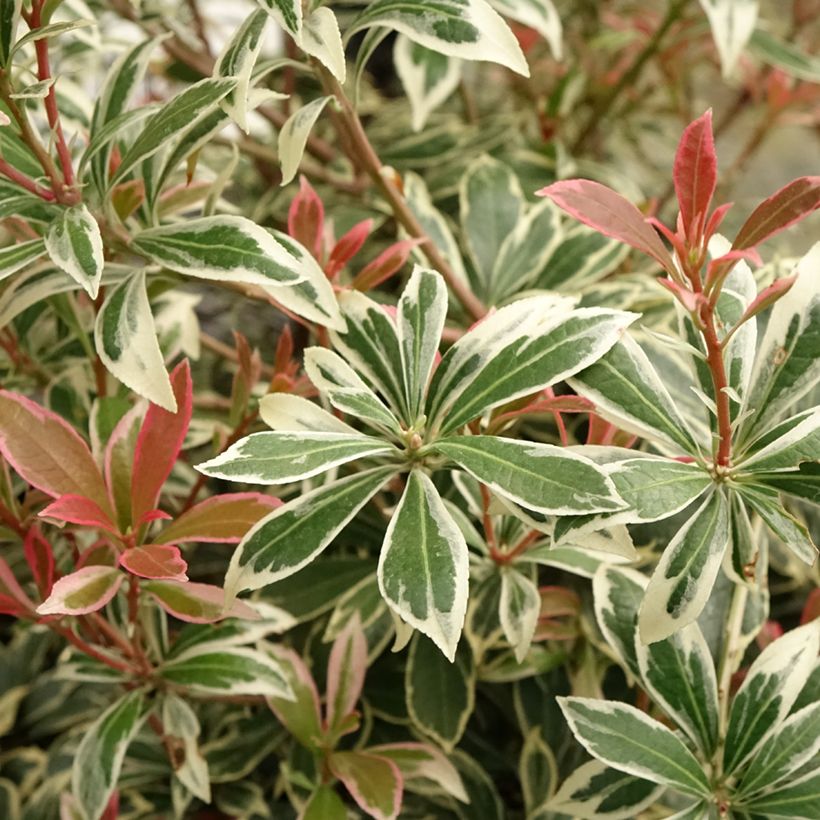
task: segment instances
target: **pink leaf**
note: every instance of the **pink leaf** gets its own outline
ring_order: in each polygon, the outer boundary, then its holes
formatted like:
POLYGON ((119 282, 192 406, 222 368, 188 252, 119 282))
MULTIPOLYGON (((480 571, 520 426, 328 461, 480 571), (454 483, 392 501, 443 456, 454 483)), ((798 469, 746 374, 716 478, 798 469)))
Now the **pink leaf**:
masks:
POLYGON ((241 600, 235 599, 229 608, 225 607, 226 596, 223 588, 208 584, 167 580, 151 580, 142 584, 142 589, 150 593, 155 599, 168 613, 181 620, 193 623, 213 623, 229 617, 241 618, 247 620, 258 620, 260 616, 257 612, 241 600))
POLYGON ((339 730, 342 720, 354 710, 360 696, 364 682, 367 664, 367 643, 357 612, 335 640, 330 654, 327 673, 326 712, 326 724, 330 733, 339 730))
POLYGON ((368 747, 368 752, 392 760, 398 767, 405 781, 416 779, 426 779, 435 782, 451 795, 463 802, 468 803, 469 799, 457 769, 438 748, 430 744, 414 742, 401 742, 368 747))
POLYGON ((108 495, 99 470, 86 443, 72 427, 58 415, 38 405, 24 396, 6 391, 0 391, 0 451, 20 476, 31 485, 54 497, 70 494, 86 496, 94 501, 106 512, 109 507, 108 495))
POLYGON ((133 521, 139 521, 144 514, 156 507, 162 488, 172 469, 181 448, 190 422, 192 410, 192 387, 188 362, 184 360, 171 373, 171 382, 178 409, 176 413, 171 413, 156 405, 151 405, 146 415, 137 439, 132 475, 131 496, 131 515, 133 521))
POLYGON ((797 274, 777 280, 758 294, 756 298, 750 303, 743 315, 737 324, 739 325, 750 319, 767 308, 779 299, 789 291, 797 279, 797 274))
POLYGON ((0 613, 18 616, 34 612, 34 604, 28 597, 19 584, 12 571, 4 559, 0 558, 0 613))
POLYGON ((79 615, 86 614, 99 610, 111 600, 118 590, 125 576, 117 569, 107 566, 86 566, 56 581, 48 598, 35 610, 41 615, 79 615))
POLYGON ((274 508, 281 505, 282 501, 275 497, 255 492, 231 493, 211 497, 187 510, 160 533, 156 540, 175 543, 194 542, 225 543, 238 543, 251 527, 274 508))
POLYGON ((337 241, 331 252, 326 268, 327 278, 334 279, 339 272, 356 254, 361 248, 373 228, 373 219, 367 219, 358 223, 337 241))
POLYGON ((401 807, 403 788, 403 780, 398 767, 392 760, 363 752, 344 751, 333 753, 328 760, 330 771, 343 783, 350 794, 363 811, 378 820, 393 820, 397 818, 401 807))
POLYGON ((698 242, 703 230, 717 181, 717 159, 712 130, 712 114, 711 109, 693 122, 684 130, 678 147, 674 164, 673 177, 685 234, 693 246, 698 242))
POLYGON ((288 233, 310 251, 317 260, 321 260, 324 229, 324 207, 322 201, 304 176, 300 178, 300 191, 291 203, 288 215, 288 233))
POLYGON ((170 545, 151 544, 127 549, 120 557, 119 561, 120 565, 135 575, 149 579, 187 581, 187 564, 177 547, 170 545))
POLYGON ((671 274, 675 269, 670 255, 655 231, 647 223, 642 213, 630 202, 609 188, 596 182, 583 179, 575 179, 557 182, 536 192, 539 196, 547 196, 560 207, 585 224, 605 235, 619 240, 652 257, 671 274))
POLYGON ((103 509, 94 501, 86 497, 78 495, 67 494, 61 496, 40 512, 40 516, 58 521, 103 529, 113 533, 117 533, 117 529, 103 509))
POLYGON ((295 696, 295 700, 287 700, 274 697, 268 698, 268 704, 278 719, 301 744, 310 749, 318 749, 322 741, 323 733, 321 723, 319 694, 315 682, 303 660, 292 650, 276 644, 268 646, 268 650, 279 663, 295 696))
POLYGON ((37 585, 38 589, 43 597, 47 597, 51 592, 54 582, 55 565, 53 551, 51 545, 42 535, 36 525, 28 531, 24 541, 24 553, 37 585))
POLYGON ((136 442, 139 433, 143 410, 141 406, 137 405, 127 412, 116 425, 107 443, 104 458, 104 474, 112 504, 116 513, 118 528, 124 533, 132 523, 131 516, 131 480, 136 442))
POLYGON ((795 179, 762 202, 747 219, 735 238, 732 248, 737 249, 753 248, 772 237, 787 227, 799 221, 820 206, 820 175, 795 179))
POLYGON ((367 291, 381 284, 405 265, 413 248, 417 247, 423 241, 418 239, 408 239, 395 243, 390 246, 377 257, 365 266, 355 277, 352 284, 353 288, 362 291, 367 291))

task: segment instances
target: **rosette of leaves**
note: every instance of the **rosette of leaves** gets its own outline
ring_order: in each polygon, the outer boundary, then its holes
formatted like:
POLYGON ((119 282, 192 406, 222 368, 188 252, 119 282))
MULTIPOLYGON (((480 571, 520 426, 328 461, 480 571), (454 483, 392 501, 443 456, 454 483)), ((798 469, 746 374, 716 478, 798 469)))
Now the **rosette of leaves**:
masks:
POLYGON ((665 639, 697 618, 706 604, 722 566, 734 584, 756 586, 756 566, 767 563, 758 540, 751 535, 751 518, 757 514, 801 561, 812 566, 818 554, 806 528, 781 504, 781 493, 816 503, 817 460, 820 456, 820 407, 793 413, 791 408, 820 381, 820 351, 816 330, 820 305, 820 244, 796 264, 793 274, 759 291, 747 261, 759 261, 756 247, 820 206, 820 176, 795 179, 760 204, 745 221, 731 244, 716 232, 729 206, 710 207, 717 182, 717 163, 709 111, 685 129, 675 159, 674 180, 680 211, 676 233, 655 220, 647 221, 637 208, 611 189, 590 180, 559 181, 539 192, 586 224, 643 252, 661 266, 668 276, 661 281, 678 300, 683 341, 674 342, 685 350, 691 366, 692 389, 708 410, 709 421, 703 436, 688 422, 642 348, 630 337, 621 338, 597 363, 568 379, 576 392, 594 402, 598 414, 649 442, 658 455, 610 449, 599 454, 628 510, 559 521, 554 532, 558 541, 615 523, 652 523, 689 509, 688 518, 665 549, 646 590, 639 620, 642 639, 649 642, 665 639), (764 334, 758 343, 757 315, 773 305, 764 334), (669 252, 657 230, 671 242, 669 252))
POLYGON ((601 566, 593 578, 596 619, 611 651, 630 679, 634 679, 655 705, 649 712, 618 702, 576 697, 558 699, 574 735, 594 758, 571 773, 547 803, 548 810, 583 818, 633 817, 659 801, 679 810, 674 817, 704 820, 713 816, 810 818, 816 815, 818 779, 817 755, 820 750, 820 706, 816 698, 820 621, 814 620, 774 640, 757 656, 731 699, 719 694, 718 675, 710 648, 698 623, 693 623, 662 640, 646 645, 637 628, 640 604, 648 581, 643 574, 623 567, 601 566))
POLYGON ((468 598, 468 548, 464 537, 443 502, 432 476, 463 469, 506 501, 545 516, 592 515, 624 509, 625 505, 607 471, 578 451, 480 434, 480 419, 494 409, 541 390, 582 370, 611 349, 635 315, 598 308, 573 309, 569 300, 547 296, 521 300, 499 310, 469 331, 435 364, 447 309, 447 288, 438 273, 417 267, 399 300, 394 319, 386 309, 357 291, 341 296, 340 305, 348 331, 329 335, 334 350, 315 347, 305 351, 305 369, 322 397, 337 410, 359 420, 370 432, 362 433, 319 406, 293 396, 270 395, 261 402, 262 418, 275 430, 250 435, 198 469, 207 475, 245 483, 287 484, 321 475, 349 463, 358 469, 295 498, 258 523, 238 545, 225 579, 228 596, 262 587, 294 573, 318 555, 365 504, 399 477, 404 485, 399 502, 391 512, 380 555, 378 577, 381 594, 402 621, 428 635, 452 661, 461 631, 468 598))

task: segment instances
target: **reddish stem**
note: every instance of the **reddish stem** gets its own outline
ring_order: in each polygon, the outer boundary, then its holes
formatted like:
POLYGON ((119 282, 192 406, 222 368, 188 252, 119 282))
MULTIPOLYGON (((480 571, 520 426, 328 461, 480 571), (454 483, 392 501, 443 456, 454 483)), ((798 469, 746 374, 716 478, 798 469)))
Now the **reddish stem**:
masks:
POLYGON ((47 201, 53 201, 55 197, 54 193, 40 186, 33 180, 26 175, 15 168, 0 157, 0 172, 12 181, 34 194, 47 201))
POLYGON ((50 622, 46 625, 59 634, 66 640, 88 656, 126 675, 133 675, 134 669, 126 663, 118 661, 101 652, 78 636, 69 628, 55 622, 50 622))

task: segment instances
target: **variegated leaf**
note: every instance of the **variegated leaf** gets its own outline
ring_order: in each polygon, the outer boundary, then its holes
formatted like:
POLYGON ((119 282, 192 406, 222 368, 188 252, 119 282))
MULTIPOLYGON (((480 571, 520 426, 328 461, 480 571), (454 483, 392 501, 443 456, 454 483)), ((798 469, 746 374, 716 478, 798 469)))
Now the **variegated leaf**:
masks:
POLYGON ((357 431, 317 404, 299 396, 283 393, 272 393, 263 397, 259 404, 260 417, 267 425, 276 430, 294 432, 331 432, 347 434, 355 434, 357 431))
POLYGON ((117 592, 125 576, 118 569, 108 566, 91 566, 84 567, 64 576, 55 582, 48 598, 36 608, 39 615, 81 615, 97 611, 107 604, 117 592))
POLYGON ((284 30, 296 38, 300 35, 302 27, 303 15, 302 5, 300 0, 257 0, 258 4, 269 13, 284 30))
POLYGON ((93 216, 85 205, 77 205, 63 210, 50 226, 45 238, 45 247, 52 261, 87 291, 92 299, 96 299, 103 271, 103 245, 99 227, 93 216))
POLYGON ((340 83, 344 83, 346 76, 346 65, 344 47, 337 19, 333 11, 328 6, 320 6, 312 11, 308 17, 304 19, 301 35, 297 42, 303 51, 316 58, 327 68, 340 83))
POLYGON ((447 511, 432 481, 420 470, 413 470, 408 477, 405 490, 389 524, 381 551, 378 570, 379 586, 383 597, 401 619, 431 638, 449 660, 453 661, 465 617, 468 594, 468 551, 463 535, 447 511))
POLYGON ((782 820, 814 820, 820 794, 820 769, 815 768, 805 774, 774 789, 758 796, 741 806, 752 811, 756 817, 760 816, 782 820))
POLYGON ((708 599, 729 542, 730 532, 728 503, 723 492, 716 489, 681 528, 666 548, 649 583, 639 615, 639 632, 643 642, 650 643, 664 639, 696 619, 708 599))
POLYGON ((731 75, 742 52, 754 31, 758 15, 758 0, 700 0, 701 5, 707 15, 719 56, 724 77, 731 75))
POLYGON ((95 327, 95 344, 98 354, 108 370, 120 381, 135 392, 170 412, 176 412, 176 403, 157 337, 153 316, 147 294, 145 272, 138 270, 109 292, 97 316, 95 327))
POLYGON ((820 408, 813 408, 787 420, 773 430, 767 433, 762 437, 767 443, 747 458, 739 461, 738 466, 739 470, 753 472, 776 472, 796 469, 803 461, 818 461, 820 457, 820 408), (775 435, 780 429, 785 430, 782 435, 775 435))
POLYGON ((512 19, 536 31, 545 38, 555 59, 559 61, 562 57, 562 26, 560 18, 552 0, 489 0, 490 4, 503 15, 512 19))
POLYGON ((309 135, 323 109, 332 97, 326 96, 317 99, 301 107, 290 116, 280 130, 278 140, 278 152, 282 168, 282 179, 281 184, 285 185, 292 181, 297 174, 309 135))
POLYGON ((0 280, 4 279, 46 254, 45 242, 41 239, 34 239, 29 241, 11 245, 0 249, 0 280))
POLYGON ((516 660, 521 664, 529 650, 541 610, 541 597, 537 586, 530 578, 512 567, 505 567, 501 573, 501 590, 499 604, 499 618, 507 640, 514 651, 516 660))
POLYGON ((401 775, 396 764, 390 760, 366 752, 352 751, 336 751, 329 756, 328 765, 330 770, 344 785, 361 809, 369 816, 379 820, 396 820, 401 806, 403 785, 401 775))

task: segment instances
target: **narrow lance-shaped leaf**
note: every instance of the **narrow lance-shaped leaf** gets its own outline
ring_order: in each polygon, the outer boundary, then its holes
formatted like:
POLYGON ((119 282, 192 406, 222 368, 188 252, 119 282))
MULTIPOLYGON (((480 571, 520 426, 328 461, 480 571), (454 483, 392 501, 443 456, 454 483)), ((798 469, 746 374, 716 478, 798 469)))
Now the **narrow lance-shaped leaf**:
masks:
POLYGON ((262 651, 238 647, 224 647, 204 645, 193 649, 164 663, 159 672, 161 677, 169 682, 190 688, 194 692, 205 694, 277 696, 286 699, 293 699, 293 693, 280 665, 273 657, 262 651))
POLYGON ((56 581, 49 596, 36 610, 41 615, 82 615, 99 610, 109 602, 117 592, 125 576, 117 569, 107 566, 87 566, 65 576, 56 581))
POLYGON ((301 0, 257 0, 258 4, 264 9, 290 34, 298 38, 301 31, 303 17, 301 0))
POLYGON ((686 128, 683 133, 676 154, 673 174, 676 193, 686 235, 692 241, 696 241, 705 224, 717 181, 717 162, 712 131, 712 113, 710 109, 686 128))
POLYGON ((758 0, 699 0, 708 18, 721 63, 723 76, 728 77, 733 71, 741 54, 754 30, 758 15, 758 0))
POLYGON ((192 415, 192 385, 189 363, 184 359, 171 373, 171 383, 177 412, 170 412, 156 405, 151 405, 145 416, 136 442, 131 480, 131 502, 132 524, 138 525, 144 515, 156 507, 164 484, 171 472, 181 449, 192 415))
POLYGON ((353 475, 320 487, 293 500, 279 508, 262 520, 249 531, 233 555, 225 580, 226 591, 231 598, 243 589, 257 589, 293 574, 316 557, 390 478, 396 471, 391 467, 380 467, 353 475))
POLYGON ((259 432, 244 438, 213 459, 197 466, 198 470, 206 475, 244 483, 267 484, 284 484, 308 478, 359 458, 388 455, 395 449, 392 445, 377 438, 364 435, 329 432, 300 433, 280 432, 259 432))
POLYGON ((536 31, 545 38, 555 59, 562 60, 562 26, 560 17, 552 0, 489 0, 490 4, 502 14, 536 31))
POLYGON ((785 718, 810 675, 820 648, 820 621, 815 620, 786 634, 766 647, 751 666, 732 703, 723 756, 724 771, 728 775, 735 771, 764 744, 785 718))
POLYGON ((5 0, 0 7, 0 64, 4 67, 8 64, 12 53, 12 45, 15 39, 16 29, 19 21, 21 6, 21 0, 5 0))
POLYGON ((606 186, 590 180, 577 179, 557 182, 538 191, 537 195, 550 197, 557 205, 577 219, 605 235, 619 240, 652 257, 668 272, 675 271, 675 266, 669 253, 658 235, 641 213, 633 204, 606 186))
POLYGON ((95 327, 95 346, 104 365, 117 379, 138 394, 169 411, 174 411, 176 407, 174 396, 157 337, 156 329, 146 289, 146 279, 144 271, 137 271, 109 292, 97 316, 95 327))
POLYGON ((321 6, 314 9, 303 22, 301 37, 297 42, 301 49, 321 62, 333 75, 340 83, 344 83, 346 76, 346 65, 343 41, 336 16, 328 6, 321 6))
MULTIPOLYGON (((514 339, 505 348, 494 351, 494 355, 457 395, 446 398, 447 406, 453 406, 442 423, 442 433, 451 432, 493 408, 537 391, 569 377, 591 364, 610 349, 618 340, 628 325, 636 318, 634 314, 595 308, 581 308, 561 317, 548 316, 544 322, 514 339)), ((430 390, 435 400, 435 381, 430 390)))
POLYGON ((523 574, 512 568, 505 568, 501 575, 501 591, 499 603, 499 617, 506 638, 513 649, 516 661, 521 664, 529 651, 541 609, 541 596, 534 582, 523 574))
POLYGON ((401 357, 406 401, 413 421, 421 411, 428 380, 434 364, 447 312, 447 293, 443 278, 438 273, 417 266, 399 300, 396 324, 401 357))
POLYGON ((256 610, 239 600, 234 600, 230 606, 226 607, 224 590, 216 585, 167 580, 152 580, 142 584, 141 588, 149 593, 166 612, 183 621, 198 624, 210 624, 228 618, 240 618, 248 620, 259 620, 259 615, 256 610))
POLYGON ((89 818, 100 818, 116 786, 126 752, 141 723, 144 694, 138 690, 126 694, 105 711, 87 730, 77 749, 72 766, 72 792, 84 815, 89 818))
POLYGON ((245 19, 222 50, 214 67, 214 75, 218 77, 231 77, 236 79, 236 87, 221 101, 221 105, 243 131, 248 132, 247 116, 249 87, 253 68, 261 48, 263 35, 268 16, 264 10, 260 9, 245 19))
POLYGON ((539 512, 556 515, 576 515, 590 512, 613 511, 625 507, 612 481, 601 468, 588 459, 566 449, 540 443, 520 441, 492 436, 454 436, 437 442, 432 447, 438 452, 448 457, 494 491, 516 503, 539 512))
POLYGON ((0 453, 24 480, 51 496, 76 495, 89 498, 108 515, 111 511, 107 491, 96 463, 86 444, 76 431, 62 418, 52 411, 42 407, 24 396, 7 391, 0 391, 0 453))
POLYGON ((408 477, 404 493, 389 524, 381 551, 378 570, 379 587, 384 598, 401 619, 430 637, 449 660, 453 660, 464 620, 468 594, 468 560, 467 545, 461 532, 447 511, 431 479, 419 470, 413 470, 408 477))
POLYGON ((140 163, 154 154, 173 137, 192 123, 212 110, 216 104, 235 88, 237 81, 233 78, 215 78, 203 80, 187 88, 164 105, 145 125, 142 132, 126 152, 110 184, 112 186, 118 183, 140 163))
POLYGON ((730 538, 728 506, 724 493, 717 489, 706 500, 693 516, 678 532, 666 548, 646 590, 646 594, 639 616, 639 627, 641 639, 648 644, 663 639, 696 619, 708 599, 730 538))
POLYGON ((710 786, 700 764, 677 736, 672 731, 634 707, 624 704, 577 697, 559 697, 558 702, 575 736, 594 757, 623 772, 661 784, 670 786, 684 793, 705 796, 710 795, 710 786))
POLYGON ((635 637, 637 630, 637 616, 647 582, 646 576, 631 569, 600 564, 593 577, 593 599, 597 623, 608 643, 625 669, 637 679, 642 678, 636 654, 635 637))
POLYGON ((577 768, 564 782, 547 804, 550 810, 571 816, 591 820, 632 820, 658 801, 665 787, 650 781, 633 776, 609 767, 597 760, 591 760, 577 768))
POLYGON ((85 205, 76 205, 63 211, 50 226, 45 238, 45 247, 52 261, 87 291, 92 299, 96 299, 103 271, 103 246, 99 226, 85 205))
POLYGON ((332 732, 338 731, 346 718, 355 708, 361 694, 367 666, 367 643, 358 615, 354 615, 346 627, 335 640, 328 660, 326 722, 328 729, 332 732))
POLYGON ((317 748, 321 742, 324 734, 321 720, 319 696, 315 683, 305 663, 299 655, 291 649, 275 644, 269 646, 269 651, 278 662, 293 693, 293 698, 271 697, 268 702, 275 715, 287 729, 301 744, 309 749, 317 748))
POLYGON ((369 5, 354 21, 347 33, 348 37, 357 32, 374 26, 385 27, 398 31, 421 45, 449 56, 472 60, 484 60, 499 63, 525 76, 529 76, 529 70, 522 52, 514 36, 502 18, 483 0, 378 0, 369 5))
POLYGON ((814 83, 820 82, 820 59, 802 50, 793 43, 778 39, 769 32, 759 28, 753 32, 749 42, 749 50, 759 59, 771 65, 782 69, 792 77, 814 83))
POLYGON ((798 467, 800 463, 808 461, 817 461, 820 456, 820 408, 816 407, 809 411, 805 411, 785 421, 780 429, 776 428, 764 435, 765 445, 747 458, 740 461, 738 466, 745 472, 766 472, 789 471, 798 467))
POLYGON ((47 252, 43 239, 34 239, 29 241, 16 244, 0 249, 0 280, 6 278, 42 256, 47 252))
POLYGON ((432 781, 440 786, 444 791, 465 803, 469 802, 463 783, 457 769, 438 748, 430 744, 411 742, 400 742, 367 747, 369 752, 393 761, 397 765, 405 783, 416 779, 432 781))
POLYGON ((290 116, 280 130, 278 140, 278 151, 282 168, 282 178, 281 185, 285 185, 292 181, 297 174, 309 134, 325 106, 333 97, 326 96, 317 99, 301 107, 290 116))
POLYGON ((276 430, 295 432, 331 432, 353 434, 359 432, 317 404, 301 397, 283 393, 272 393, 263 397, 259 403, 260 417, 267 425, 276 430))
POLYGON ((813 820, 820 797, 820 770, 815 769, 805 775, 760 795, 749 801, 748 808, 757 816, 784 818, 791 820, 813 820))
POLYGON ((411 124, 414 131, 421 131, 432 112, 442 104, 456 89, 462 74, 460 61, 419 45, 404 35, 397 35, 393 55, 395 67, 409 101, 411 110, 411 124))

